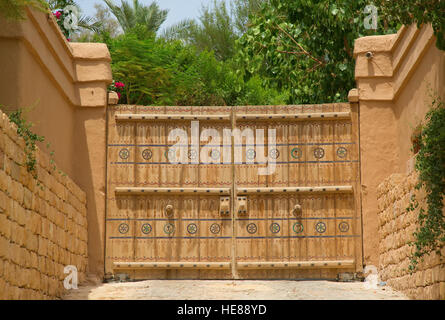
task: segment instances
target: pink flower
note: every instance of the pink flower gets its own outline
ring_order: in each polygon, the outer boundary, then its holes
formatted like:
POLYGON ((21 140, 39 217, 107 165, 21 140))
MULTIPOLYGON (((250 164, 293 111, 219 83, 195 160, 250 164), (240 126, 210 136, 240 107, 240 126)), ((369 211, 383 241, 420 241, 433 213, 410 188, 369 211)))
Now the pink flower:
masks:
POLYGON ((58 19, 60 19, 62 14, 62 11, 57 11, 57 12, 52 14, 58 19))
POLYGON ((117 92, 118 97, 120 100, 121 96, 121 93, 117 92))
POLYGON ((115 85, 116 88, 124 88, 125 86, 125 84, 121 82, 116 82, 115 85))
POLYGON ((72 40, 69 38, 67 38, 67 41, 70 42, 72 40))

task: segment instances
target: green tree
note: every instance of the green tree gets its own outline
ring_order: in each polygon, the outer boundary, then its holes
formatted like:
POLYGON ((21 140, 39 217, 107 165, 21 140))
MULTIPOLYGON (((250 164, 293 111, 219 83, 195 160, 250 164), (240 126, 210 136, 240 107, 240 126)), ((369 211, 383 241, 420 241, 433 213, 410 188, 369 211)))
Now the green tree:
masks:
POLYGON ((162 24, 167 19, 168 10, 162 10, 156 2, 152 2, 149 6, 142 5, 138 0, 133 0, 133 4, 131 6, 126 0, 121 0, 121 6, 115 5, 112 0, 103 0, 116 18, 125 33, 131 32, 135 28, 142 27, 147 34, 156 33, 162 24))
POLYGON ((2 0, 0 3, 0 16, 2 16, 8 20, 23 20, 26 16, 25 11, 25 7, 29 6, 36 9, 43 11, 48 11, 48 6, 46 0, 2 0))
POLYGON ((114 17, 108 7, 106 7, 100 4, 95 4, 94 7, 96 11, 94 17, 93 16, 94 21, 100 21, 101 25, 96 32, 89 30, 84 30, 78 35, 74 39, 80 42, 108 42, 108 40, 112 38, 116 38, 122 31, 118 22, 114 17))
POLYGON ((234 26, 237 34, 240 36, 247 32, 250 22, 250 16, 251 16, 260 11, 262 5, 270 0, 232 0, 232 13, 234 26))
POLYGON ((419 27, 422 24, 431 23, 437 39, 436 45, 440 50, 445 50, 445 1, 441 0, 399 0, 395 1, 377 0, 381 13, 394 22, 409 25, 413 23, 417 23, 419 27))
POLYGON ((197 21, 192 19, 186 19, 163 31, 162 38, 180 40, 187 44, 192 45, 202 51, 214 51, 218 60, 226 60, 232 58, 236 52, 235 45, 236 40, 246 31, 249 20, 249 15, 259 10, 260 6, 266 0, 233 0, 231 10, 229 10, 224 0, 213 0, 212 5, 203 5, 201 9, 201 13, 197 21))
POLYGON ((354 73, 353 44, 355 39, 364 35, 378 34, 395 32, 395 24, 384 21, 377 31, 366 30, 364 26, 365 13, 363 11, 368 2, 367 0, 323 0, 319 1, 299 0, 271 0, 263 5, 261 11, 251 18, 250 26, 248 30, 238 42, 240 49, 238 59, 244 66, 247 78, 254 74, 259 74, 264 78, 264 83, 276 88, 288 90, 291 94, 289 103, 319 103, 341 101, 346 100, 349 89, 354 88, 354 73))
POLYGON ((168 48, 154 38, 148 38, 143 40, 139 40, 136 35, 130 33, 113 41, 111 46, 112 64, 113 75, 114 79, 125 83, 124 96, 123 102, 131 104, 171 104, 173 100, 172 97, 172 74, 169 67, 170 61, 168 53, 168 48))

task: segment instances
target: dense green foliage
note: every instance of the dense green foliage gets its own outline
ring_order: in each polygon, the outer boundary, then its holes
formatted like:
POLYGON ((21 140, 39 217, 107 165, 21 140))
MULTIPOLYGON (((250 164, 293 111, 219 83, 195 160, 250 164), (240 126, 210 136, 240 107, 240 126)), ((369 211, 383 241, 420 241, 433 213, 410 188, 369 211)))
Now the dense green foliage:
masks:
POLYGON ((125 84, 123 97, 121 101, 132 104, 159 105, 217 105, 285 103, 287 95, 264 87, 256 76, 245 83, 242 77, 235 72, 236 67, 232 61, 218 61, 212 52, 204 51, 199 52, 195 47, 185 45, 178 41, 167 41, 161 38, 140 38, 136 33, 130 33, 119 37, 110 41, 109 45, 113 61, 112 67, 115 80, 125 84))
POLYGON ((419 174, 419 181, 415 189, 423 188, 426 192, 426 198, 427 210, 422 207, 419 208, 419 204, 414 195, 406 211, 413 211, 419 209, 419 213, 418 218, 419 226, 414 234, 415 240, 413 244, 416 248, 412 258, 410 269, 414 270, 418 262, 418 259, 431 252, 436 251, 440 253, 441 248, 445 247, 445 218, 443 212, 444 206, 443 202, 445 195, 445 107, 443 102, 438 98, 433 98, 432 108, 427 114, 425 118, 426 122, 422 127, 420 135, 420 149, 416 157, 415 169, 419 174))
POLYGON ((377 31, 365 30, 364 23, 366 15, 363 11, 369 1, 364 0, 342 0, 338 1, 330 0, 315 1, 301 0, 270 0, 269 4, 263 6, 261 11, 252 18, 250 28, 238 42, 240 46, 239 59, 244 64, 247 75, 261 73, 265 83, 277 88, 291 90, 291 103, 317 103, 345 101, 349 90, 354 87, 354 69, 353 48, 354 40, 360 36, 390 32, 395 32, 395 25, 390 23, 381 24, 377 31))
POLYGON ((48 7, 47 1, 43 0, 0 0, 0 15, 4 17, 9 20, 20 20, 25 19, 25 7, 28 6, 35 8, 39 10, 46 11, 48 7))
POLYGON ((441 0, 399 0, 395 1, 379 0, 377 2, 381 10, 381 14, 389 18, 389 20, 408 25, 412 23, 417 23, 418 26, 425 23, 431 23, 437 39, 436 45, 440 50, 445 50, 445 1, 441 0))

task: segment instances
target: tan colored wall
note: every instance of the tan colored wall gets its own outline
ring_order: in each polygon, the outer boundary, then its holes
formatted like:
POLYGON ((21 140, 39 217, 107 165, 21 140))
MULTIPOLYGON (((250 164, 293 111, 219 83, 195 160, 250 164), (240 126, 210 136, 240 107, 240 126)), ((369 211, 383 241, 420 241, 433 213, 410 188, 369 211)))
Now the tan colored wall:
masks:
POLYGON ((52 168, 49 157, 39 150, 36 151, 38 183, 23 165, 26 157, 24 151, 25 142, 17 133, 17 127, 10 123, 6 114, 0 112, 0 299, 49 299, 60 298, 65 291, 63 281, 66 276, 63 268, 68 265, 74 265, 78 270, 79 281, 85 281, 88 260, 87 242, 88 236, 86 210, 86 194, 67 176, 60 173, 52 168))
POLYGON ((103 276, 104 262, 105 179, 106 151, 105 138, 106 134, 105 113, 107 102, 107 88, 112 80, 109 52, 105 44, 89 43, 70 43, 66 41, 51 14, 47 14, 27 9, 27 20, 19 23, 10 23, 0 19, 1 28, 0 33, 0 103, 13 109, 34 106, 25 117, 35 124, 34 131, 45 137, 46 143, 40 145, 42 152, 55 151, 54 158, 60 169, 69 175, 86 193, 88 206, 89 248, 89 270, 99 276, 103 276), (46 142, 51 143, 51 150, 47 150, 46 142))
POLYGON ((410 137, 418 122, 423 119, 429 107, 428 86, 437 94, 445 99, 445 52, 437 49, 435 45, 435 39, 431 26, 423 26, 420 30, 415 25, 407 27, 402 27, 397 34, 392 35, 363 37, 356 40, 354 50, 356 61, 355 75, 358 91, 358 98, 360 106, 360 141, 361 167, 364 264, 377 266, 379 261, 378 242, 378 214, 377 191, 378 186, 385 178, 395 173, 406 173, 408 159, 412 157, 410 137), (369 51, 373 53, 373 59, 367 59, 365 54, 369 51))
MULTIPOLYGON (((425 192, 415 190, 417 179, 417 174, 413 172, 408 175, 402 174, 393 174, 382 182, 378 187, 379 221, 379 270, 380 278, 393 288, 403 292, 413 299, 445 299, 445 259, 434 253, 425 257, 424 261, 419 263, 417 271, 411 274, 409 272, 410 258, 414 249, 408 243, 415 240, 413 234, 418 226, 417 219, 418 211, 406 211, 412 195, 416 195, 416 199, 421 203, 425 204, 425 192)), ((445 247, 442 253, 445 257, 445 247)))

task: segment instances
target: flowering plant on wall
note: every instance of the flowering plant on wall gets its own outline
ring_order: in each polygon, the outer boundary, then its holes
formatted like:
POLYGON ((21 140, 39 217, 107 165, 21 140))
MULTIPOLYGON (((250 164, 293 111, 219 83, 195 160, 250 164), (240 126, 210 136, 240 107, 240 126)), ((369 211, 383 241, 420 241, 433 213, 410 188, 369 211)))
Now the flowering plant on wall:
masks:
POLYGON ((110 87, 109 89, 116 92, 120 100, 121 98, 124 93, 125 84, 123 82, 115 81, 110 87))
POLYGON ((58 8, 53 8, 53 15, 55 18, 60 29, 69 42, 74 33, 79 29, 79 13, 80 11, 76 4, 72 1, 59 1, 53 5, 58 8))
POLYGON ((70 0, 49 0, 49 6, 55 18, 60 29, 67 39, 70 42, 75 33, 82 29, 87 29, 96 32, 98 32, 102 25, 103 24, 99 21, 92 22, 93 18, 81 15, 81 11, 78 5, 74 1, 70 0))

